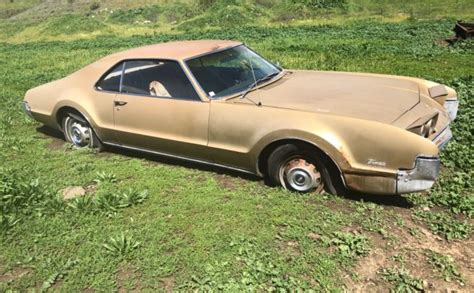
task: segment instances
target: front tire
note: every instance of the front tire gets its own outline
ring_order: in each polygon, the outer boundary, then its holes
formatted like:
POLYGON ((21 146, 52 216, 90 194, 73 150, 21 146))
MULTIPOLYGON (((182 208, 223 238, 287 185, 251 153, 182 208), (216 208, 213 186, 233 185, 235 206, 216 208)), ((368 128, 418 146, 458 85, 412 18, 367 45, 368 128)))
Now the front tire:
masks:
POLYGON ((66 141, 72 144, 77 148, 94 148, 100 151, 103 149, 103 145, 95 133, 93 129, 85 119, 79 115, 74 113, 67 113, 62 120, 62 128, 66 141))
POLYGON ((305 193, 310 192, 320 193, 325 191, 331 194, 340 194, 335 186, 334 181, 331 177, 328 167, 328 163, 324 161, 316 150, 303 145, 289 144, 285 144, 275 149, 268 158, 267 163, 268 176, 271 182, 276 185, 280 185, 284 188, 292 191, 305 193))

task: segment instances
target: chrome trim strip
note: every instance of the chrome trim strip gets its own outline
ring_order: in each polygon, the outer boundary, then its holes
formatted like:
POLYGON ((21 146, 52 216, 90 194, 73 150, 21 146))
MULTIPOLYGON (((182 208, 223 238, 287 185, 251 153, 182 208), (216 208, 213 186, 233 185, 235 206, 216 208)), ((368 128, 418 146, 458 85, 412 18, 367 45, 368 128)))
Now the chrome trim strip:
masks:
POLYGON ((207 161, 181 156, 171 154, 155 151, 129 146, 118 144, 106 142, 103 142, 104 144, 116 147, 121 148, 152 154, 171 158, 198 163, 211 166, 223 168, 232 170, 253 175, 259 176, 262 177, 260 175, 255 173, 248 170, 238 168, 220 164, 215 163, 207 161))
POLYGON ((234 48, 239 46, 244 45, 241 41, 240 43, 232 45, 227 46, 216 50, 206 52, 196 55, 184 58, 184 59, 181 60, 185 62, 191 59, 193 59, 205 56, 211 54, 216 53, 229 49, 234 48))
MULTIPOLYGON (((123 79, 125 67, 126 62, 125 60, 122 64, 122 65, 119 83, 119 93, 122 93, 122 89, 123 79)), ((100 80, 96 83, 97 84, 100 80)), ((97 90, 97 87, 96 88, 97 90)))

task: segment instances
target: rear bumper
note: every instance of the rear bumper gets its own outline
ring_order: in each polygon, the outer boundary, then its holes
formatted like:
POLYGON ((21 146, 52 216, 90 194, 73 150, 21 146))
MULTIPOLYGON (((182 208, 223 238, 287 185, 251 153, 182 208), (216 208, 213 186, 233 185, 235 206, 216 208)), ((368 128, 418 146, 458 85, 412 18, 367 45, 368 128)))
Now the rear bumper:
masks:
POLYGON ((409 170, 399 170, 397 173, 396 189, 396 193, 400 194, 421 191, 431 188, 437 178, 439 174, 440 166, 440 161, 438 158, 428 157, 417 157, 415 161, 415 165, 413 169, 409 170))

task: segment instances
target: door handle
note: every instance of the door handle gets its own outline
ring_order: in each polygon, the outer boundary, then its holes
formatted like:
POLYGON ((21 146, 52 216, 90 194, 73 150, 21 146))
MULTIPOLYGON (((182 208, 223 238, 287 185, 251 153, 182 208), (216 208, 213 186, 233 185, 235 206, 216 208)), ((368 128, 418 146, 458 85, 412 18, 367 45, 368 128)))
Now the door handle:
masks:
POLYGON ((123 106, 127 104, 129 102, 123 101, 114 101, 114 105, 117 106, 123 106))

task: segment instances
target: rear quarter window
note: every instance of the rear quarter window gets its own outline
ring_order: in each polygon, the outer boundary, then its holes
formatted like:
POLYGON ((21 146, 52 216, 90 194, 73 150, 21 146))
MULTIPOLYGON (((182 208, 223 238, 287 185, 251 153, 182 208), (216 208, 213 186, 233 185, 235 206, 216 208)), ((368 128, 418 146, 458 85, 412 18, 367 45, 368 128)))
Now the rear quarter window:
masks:
POLYGON ((123 62, 114 67, 107 73, 96 83, 96 87, 98 90, 105 91, 120 92, 120 83, 123 67, 123 62))

